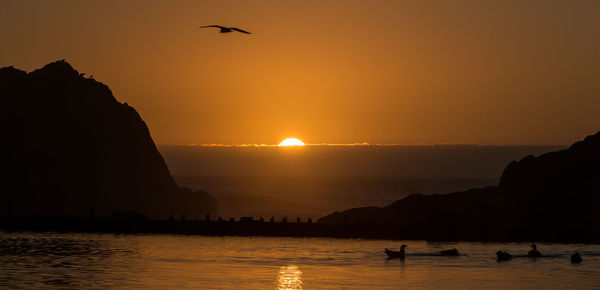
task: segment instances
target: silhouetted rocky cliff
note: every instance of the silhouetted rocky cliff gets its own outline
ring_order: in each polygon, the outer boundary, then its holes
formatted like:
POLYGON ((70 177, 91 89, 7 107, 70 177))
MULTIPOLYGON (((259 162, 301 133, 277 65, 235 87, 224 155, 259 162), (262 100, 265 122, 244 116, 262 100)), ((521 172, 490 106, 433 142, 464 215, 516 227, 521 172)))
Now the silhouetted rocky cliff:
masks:
POLYGON ((25 216, 73 216, 88 217, 92 211, 96 216, 107 215, 114 211, 138 211, 152 218, 167 218, 170 214, 177 218, 185 213, 189 217, 202 217, 209 212, 215 212, 216 206, 214 198, 205 192, 198 191, 194 192, 176 185, 150 135, 149 130, 134 108, 117 101, 107 86, 77 72, 66 61, 58 61, 29 73, 10 67, 0 69, 0 125, 2 136, 0 147, 0 215, 25 216))
POLYGON ((518 161, 511 162, 504 171, 498 186, 470 190, 442 195, 438 194, 428 195, 414 194, 384 207, 357 208, 331 214, 320 219, 320 223, 347 224, 366 223, 377 224, 423 238, 446 240, 531 240, 600 242, 600 132, 563 150, 544 154, 537 157, 528 156, 518 161))

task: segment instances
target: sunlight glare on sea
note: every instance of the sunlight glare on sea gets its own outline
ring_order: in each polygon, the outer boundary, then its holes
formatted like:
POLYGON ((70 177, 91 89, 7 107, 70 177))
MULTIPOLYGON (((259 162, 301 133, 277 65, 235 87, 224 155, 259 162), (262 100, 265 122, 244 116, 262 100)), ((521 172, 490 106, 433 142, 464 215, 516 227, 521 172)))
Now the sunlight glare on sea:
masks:
POLYGON ((280 268, 278 280, 278 288, 281 290, 287 290, 302 289, 302 273, 297 266, 293 265, 283 266, 280 268))
POLYGON ((65 289, 92 288, 213 289, 329 289, 334 288, 357 289, 438 288, 485 288, 506 289, 539 288, 543 289, 580 288, 600 288, 600 245, 538 243, 538 249, 548 257, 534 259, 523 257, 529 248, 530 243, 430 243, 422 241, 405 241, 315 238, 239 237, 216 237, 173 235, 137 235, 26 233, 0 232, 0 288, 65 289), (406 260, 402 261, 395 259, 389 260, 383 251, 384 247, 397 250, 402 243, 408 244, 406 260), (498 263, 495 256, 497 250, 507 251, 518 256, 511 261, 498 263), (442 249, 456 248, 464 254, 458 257, 443 257, 434 255, 442 249), (576 251, 581 252, 583 264, 571 264, 568 257, 576 251))

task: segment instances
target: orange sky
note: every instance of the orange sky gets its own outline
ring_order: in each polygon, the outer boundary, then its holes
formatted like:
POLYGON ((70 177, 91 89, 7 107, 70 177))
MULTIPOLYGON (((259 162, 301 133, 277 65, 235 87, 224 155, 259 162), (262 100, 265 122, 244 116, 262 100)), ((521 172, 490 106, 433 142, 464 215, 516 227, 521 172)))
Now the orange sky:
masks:
POLYGON ((357 142, 411 144, 451 143, 512 144, 568 144, 600 129, 600 1, 303 1, 0 1, 0 66, 12 65, 29 71, 57 59, 66 59, 77 69, 109 85, 118 99, 135 107, 147 122, 157 144, 215 143, 228 144, 276 144, 286 137, 297 137, 308 143, 352 143, 357 142), (211 24, 233 25, 252 31, 253 35, 223 34, 196 26, 211 24))

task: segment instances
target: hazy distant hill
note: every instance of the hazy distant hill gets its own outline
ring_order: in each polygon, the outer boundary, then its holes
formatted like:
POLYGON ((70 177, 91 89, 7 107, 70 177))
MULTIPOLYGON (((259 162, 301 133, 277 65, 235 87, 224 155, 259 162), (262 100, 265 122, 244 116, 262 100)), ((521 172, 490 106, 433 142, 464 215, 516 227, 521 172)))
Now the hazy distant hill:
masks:
POLYGON ((228 175, 219 176, 209 175, 173 175, 178 184, 195 189, 202 189, 211 193, 218 200, 218 215, 225 217, 235 216, 235 217, 251 215, 257 217, 261 216, 266 217, 274 216, 278 219, 287 215, 294 219, 298 216, 305 219, 310 217, 314 220, 332 212, 360 206, 382 206, 416 192, 427 193, 462 190, 475 187, 488 186, 496 183, 497 179, 435 178, 384 177, 346 177, 308 176, 248 175, 244 176, 228 175))
POLYGON ((29 73, 10 67, 0 69, 0 126, 3 140, 0 145, 0 215, 27 216, 89 216, 93 207, 96 215, 107 215, 116 210, 140 212, 156 218, 178 217, 185 214, 189 217, 202 216, 206 213, 215 211, 215 201, 208 193, 180 188, 173 180, 163 159, 157 149, 144 122, 133 108, 116 100, 107 86, 80 74, 64 61, 58 61, 29 73))
POLYGON ((477 240, 492 239, 587 241, 600 242, 600 132, 574 144, 567 149, 544 154, 538 157, 529 156, 509 164, 504 171, 498 186, 475 189, 443 195, 436 194, 428 195, 414 194, 384 207, 357 208, 328 215, 318 221, 324 223, 362 223, 385 224, 399 231, 417 233, 421 236, 436 239, 473 239, 477 240))
POLYGON ((539 154, 567 147, 550 146, 427 145, 406 146, 308 146, 300 148, 260 147, 158 146, 177 182, 189 188, 206 190, 217 198, 219 206, 218 214, 225 217, 249 215, 269 217, 273 215, 278 218, 288 215, 292 218, 296 216, 318 218, 332 212, 360 206, 383 206, 413 193, 453 192, 471 188, 495 185, 502 170, 510 161, 528 154, 539 154))

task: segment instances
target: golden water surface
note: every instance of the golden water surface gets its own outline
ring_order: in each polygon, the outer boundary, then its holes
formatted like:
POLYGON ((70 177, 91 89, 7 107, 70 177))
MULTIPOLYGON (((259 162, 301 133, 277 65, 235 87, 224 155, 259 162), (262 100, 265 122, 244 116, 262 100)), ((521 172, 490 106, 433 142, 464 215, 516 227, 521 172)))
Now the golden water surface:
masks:
POLYGON ((549 257, 534 259, 518 257, 511 261, 499 263, 495 261, 495 252, 500 249, 516 255, 524 255, 530 244, 452 243, 430 243, 418 241, 403 241, 303 238, 239 237, 216 237, 165 235, 60 234, 54 233, 12 233, 0 232, 0 287, 49 288, 131 288, 176 289, 188 288, 203 289, 329 289, 334 288, 359 289, 436 288, 495 288, 499 289, 536 287, 541 288, 600 288, 600 245, 538 244, 538 249, 549 257), (408 244, 406 261, 387 260, 383 248, 397 248, 403 243, 408 244), (456 248, 465 255, 458 257, 443 257, 434 255, 438 250, 456 248), (574 265, 569 262, 569 255, 578 250, 584 258, 583 264, 574 265))

